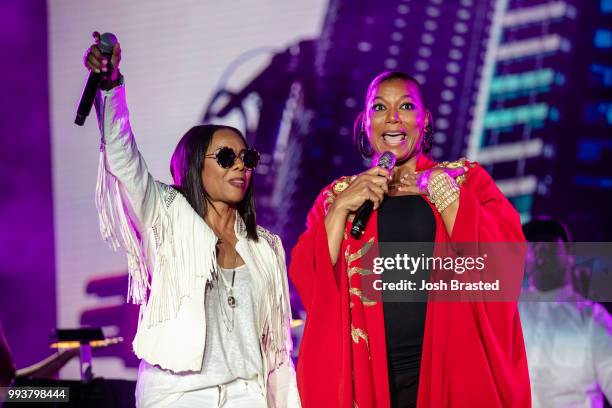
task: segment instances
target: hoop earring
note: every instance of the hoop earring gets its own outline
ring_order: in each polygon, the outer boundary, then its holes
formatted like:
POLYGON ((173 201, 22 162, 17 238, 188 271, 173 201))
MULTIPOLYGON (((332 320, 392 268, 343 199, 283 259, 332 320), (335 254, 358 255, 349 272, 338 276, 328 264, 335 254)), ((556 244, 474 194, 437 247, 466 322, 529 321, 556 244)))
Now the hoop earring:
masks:
POLYGON ((430 113, 428 111, 427 115, 428 123, 424 130, 421 146, 422 151, 425 153, 429 153, 433 146, 433 135, 434 131, 432 123, 432 118, 430 113))
POLYGON ((367 140, 367 133, 363 130, 362 130, 359 135, 358 140, 359 141, 358 145, 359 151, 362 157, 362 158, 366 160, 371 158, 373 155, 373 150, 370 144, 367 140))

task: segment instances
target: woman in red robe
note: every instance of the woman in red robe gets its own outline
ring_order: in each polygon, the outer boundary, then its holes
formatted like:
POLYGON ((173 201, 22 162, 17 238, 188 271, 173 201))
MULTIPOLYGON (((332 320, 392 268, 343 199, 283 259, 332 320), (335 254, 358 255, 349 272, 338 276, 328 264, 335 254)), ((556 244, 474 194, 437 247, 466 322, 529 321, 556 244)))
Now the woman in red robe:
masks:
MULTIPOLYGON (((516 301, 496 302, 440 302, 429 299, 419 308, 418 303, 405 303, 397 309, 364 293, 358 282, 371 272, 360 268, 360 259, 377 250, 381 231, 383 208, 392 197, 411 196, 411 208, 399 217, 395 212, 390 220, 408 226, 408 236, 418 239, 420 230, 429 231, 436 244, 448 242, 524 242, 519 216, 483 168, 466 160, 450 163, 435 163, 425 155, 431 147, 432 119, 424 104, 421 88, 415 79, 404 73, 385 72, 374 79, 369 87, 364 110, 356 122, 356 141, 361 154, 376 163, 382 152, 390 151, 398 158, 395 168, 390 172, 375 166, 356 176, 340 178, 322 190, 308 216, 307 227, 292 252, 290 275, 301 296, 307 315, 297 368, 298 384, 303 407, 388 407, 392 406, 443 407, 530 407, 530 389, 526 357, 516 301), (361 238, 355 239, 350 233, 353 214, 367 199, 374 202, 374 211, 361 238), (401 310, 418 333, 416 345, 402 354, 396 345, 405 343, 397 334, 414 328, 403 326, 391 310, 401 310), (422 314, 422 326, 418 325, 419 313, 422 314)), ((388 214, 384 222, 390 225, 388 214)))

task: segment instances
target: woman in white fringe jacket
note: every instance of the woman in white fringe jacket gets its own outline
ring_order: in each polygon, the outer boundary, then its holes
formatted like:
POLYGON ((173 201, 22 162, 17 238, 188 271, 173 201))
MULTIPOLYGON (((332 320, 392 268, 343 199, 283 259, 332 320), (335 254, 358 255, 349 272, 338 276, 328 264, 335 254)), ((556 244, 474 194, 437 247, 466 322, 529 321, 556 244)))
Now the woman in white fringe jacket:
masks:
POLYGON ((119 43, 115 47, 110 61, 98 52, 99 34, 94 32, 95 43, 85 53, 84 64, 90 70, 103 73, 102 86, 95 103, 102 137, 96 198, 102 236, 115 248, 120 247, 127 252, 130 281, 127 298, 141 306, 137 332, 132 345, 141 362, 136 390, 137 405, 141 407, 181 406, 218 407, 289 407, 300 406, 291 354, 290 308, 284 251, 279 237, 256 225, 252 173, 259 159, 258 153, 249 147, 238 130, 225 126, 202 125, 193 127, 180 140, 171 159, 171 169, 174 185, 168 186, 154 180, 136 146, 130 125, 122 77, 118 70, 121 54, 119 43))

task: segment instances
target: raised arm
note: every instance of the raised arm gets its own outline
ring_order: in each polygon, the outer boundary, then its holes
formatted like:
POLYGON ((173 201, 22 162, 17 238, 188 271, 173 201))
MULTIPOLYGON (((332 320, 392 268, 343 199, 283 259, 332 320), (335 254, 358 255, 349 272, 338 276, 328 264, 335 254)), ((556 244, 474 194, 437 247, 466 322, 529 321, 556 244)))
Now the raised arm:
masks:
MULTIPOLYGON (((125 85, 119 85, 107 91, 100 91, 96 100, 96 107, 101 135, 101 165, 99 171, 117 180, 119 190, 123 198, 128 199, 123 201, 129 211, 130 219, 135 223, 139 230, 143 231, 152 225, 156 212, 159 208, 161 192, 160 188, 148 171, 147 166, 137 147, 135 139, 131 129, 125 93, 125 85)), ((99 173, 99 177, 105 175, 99 173)))
POLYGON ((88 50, 84 60, 86 68, 92 71, 102 73, 102 79, 99 91, 95 100, 95 104, 101 137, 101 156, 99 180, 107 173, 118 181, 121 194, 127 198, 128 209, 131 220, 141 230, 151 226, 160 193, 160 188, 148 172, 145 162, 137 148, 134 136, 131 129, 123 79, 119 70, 122 51, 118 42, 114 47, 110 60, 100 53, 97 45, 100 40, 99 32, 93 32, 95 42, 88 50))
POLYGON ((125 94, 125 89, 119 69, 121 50, 119 43, 115 45, 110 61, 102 55, 97 47, 100 39, 96 31, 94 37, 95 42, 87 51, 84 62, 87 69, 103 73, 101 88, 96 98, 95 104, 101 136, 101 140, 96 199, 102 236, 116 250, 119 246, 126 251, 128 258, 128 267, 130 279, 128 294, 133 303, 142 304, 146 301, 147 290, 149 286, 149 273, 142 243, 143 238, 163 207, 163 193, 161 185, 155 181, 148 171, 145 162, 137 148, 130 124, 125 94))

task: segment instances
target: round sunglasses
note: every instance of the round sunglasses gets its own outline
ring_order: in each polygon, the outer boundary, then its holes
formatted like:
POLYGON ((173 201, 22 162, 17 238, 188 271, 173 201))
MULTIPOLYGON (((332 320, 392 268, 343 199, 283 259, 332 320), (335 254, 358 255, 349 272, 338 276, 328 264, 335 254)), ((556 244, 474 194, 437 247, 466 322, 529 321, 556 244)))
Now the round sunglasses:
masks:
POLYGON ((241 159, 246 169, 252 170, 255 169, 260 159, 260 156, 257 150, 251 148, 245 149, 236 154, 232 148, 228 147, 223 147, 218 149, 215 153, 204 155, 208 158, 215 158, 218 164, 223 168, 227 169, 232 167, 235 163, 237 156, 241 159))

